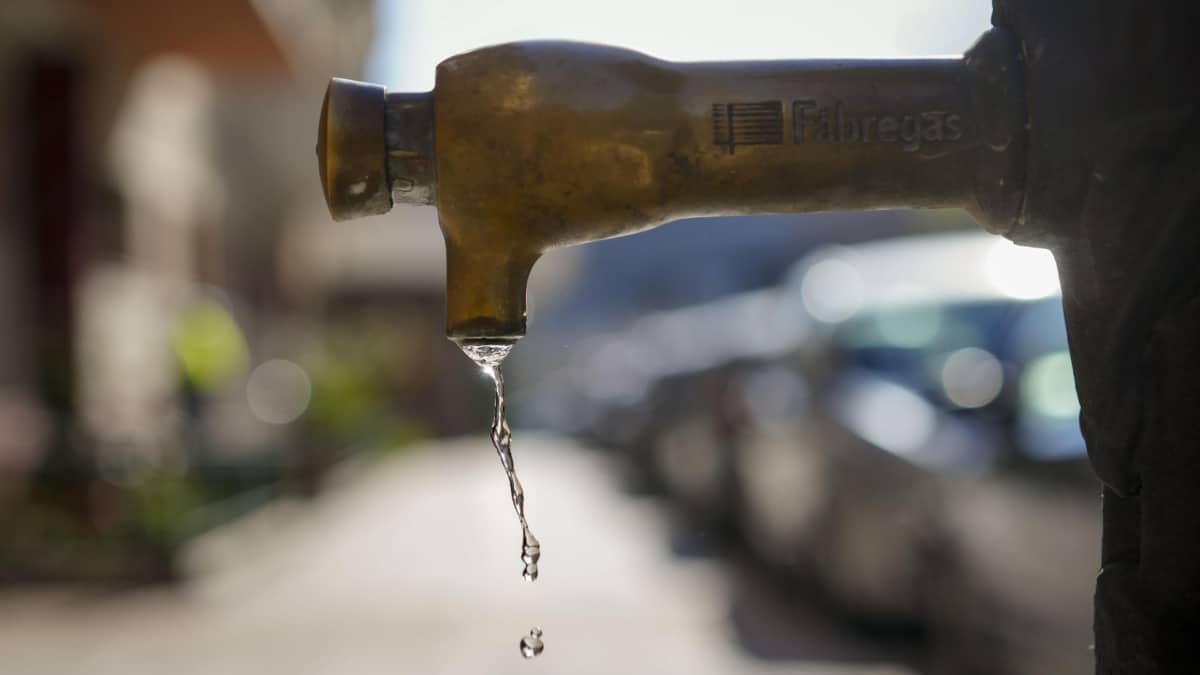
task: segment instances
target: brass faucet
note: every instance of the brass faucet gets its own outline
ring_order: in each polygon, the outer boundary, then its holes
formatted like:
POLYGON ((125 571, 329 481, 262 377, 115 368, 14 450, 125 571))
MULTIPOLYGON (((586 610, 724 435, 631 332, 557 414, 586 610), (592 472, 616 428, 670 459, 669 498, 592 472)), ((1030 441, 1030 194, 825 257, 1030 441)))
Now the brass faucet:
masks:
POLYGON ((457 341, 512 341, 526 333, 526 281, 534 263, 547 249, 638 232, 680 217, 906 207, 963 207, 992 232, 1007 233, 1020 211, 1025 144, 1023 82, 1014 39, 1003 29, 991 29, 963 57, 892 60, 672 63, 624 49, 566 42, 507 43, 452 57, 438 65, 434 91, 416 94, 387 93, 382 86, 339 79, 330 82, 321 113, 318 150, 324 195, 336 221, 385 212, 396 202, 436 205, 447 248, 447 335, 457 341))

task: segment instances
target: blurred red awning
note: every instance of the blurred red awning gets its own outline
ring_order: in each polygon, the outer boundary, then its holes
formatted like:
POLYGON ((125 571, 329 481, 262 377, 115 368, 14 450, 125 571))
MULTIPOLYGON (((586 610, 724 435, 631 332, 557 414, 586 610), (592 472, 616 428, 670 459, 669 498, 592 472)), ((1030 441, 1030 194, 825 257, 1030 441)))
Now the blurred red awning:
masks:
POLYGON ((252 0, 83 0, 83 5, 89 9, 98 29, 113 49, 119 50, 135 62, 166 53, 175 53, 191 58, 212 69, 221 77, 241 78, 286 77, 290 71, 289 63, 278 42, 252 0))

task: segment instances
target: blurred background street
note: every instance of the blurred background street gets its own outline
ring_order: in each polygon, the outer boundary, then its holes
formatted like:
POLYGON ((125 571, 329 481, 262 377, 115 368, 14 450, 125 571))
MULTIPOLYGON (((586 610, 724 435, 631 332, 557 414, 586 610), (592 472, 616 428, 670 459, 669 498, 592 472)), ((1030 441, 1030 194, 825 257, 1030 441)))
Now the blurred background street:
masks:
POLYGON ((323 203, 314 152, 320 103, 330 76, 375 80, 395 90, 426 91, 440 59, 492 42, 545 38, 609 42, 675 60, 901 56, 962 53, 989 24, 990 1, 841 2, 705 1, 567 3, 544 0, 20 0, 0 4, 0 674, 543 672, 1065 675, 1090 673, 1090 596, 1100 548, 1098 487, 1086 462, 1053 258, 984 234, 959 210, 687 219, 639 235, 551 252, 530 279, 530 331, 506 362, 517 466, 529 495, 529 519, 543 546, 542 578, 531 587, 520 580, 519 535, 499 463, 484 437, 492 404, 488 382, 444 335, 444 245, 432 208, 397 209, 387 216, 334 224, 323 203), (545 630, 546 654, 525 663, 516 643, 535 624, 545 630))
POLYGON ((37 592, 3 594, 6 610, 0 621, 0 659, 8 673, 260 673, 267 669, 298 674, 517 672, 640 673, 791 673, 807 675, 900 675, 912 671, 871 662, 887 653, 818 617, 809 617, 800 636, 811 658, 775 662, 759 660, 733 647, 730 605, 737 588, 732 567, 710 558, 679 558, 668 549, 670 525, 660 506, 620 496, 607 460, 557 437, 519 438, 520 469, 529 488, 530 519, 544 546, 543 575, 532 587, 520 579, 519 530, 508 506, 503 475, 484 437, 415 448, 402 459, 346 466, 332 482, 328 496, 312 507, 283 502, 195 541, 186 555, 192 581, 182 587, 125 593, 37 592), (545 630, 546 653, 527 664, 517 656, 517 640, 534 624, 545 630))

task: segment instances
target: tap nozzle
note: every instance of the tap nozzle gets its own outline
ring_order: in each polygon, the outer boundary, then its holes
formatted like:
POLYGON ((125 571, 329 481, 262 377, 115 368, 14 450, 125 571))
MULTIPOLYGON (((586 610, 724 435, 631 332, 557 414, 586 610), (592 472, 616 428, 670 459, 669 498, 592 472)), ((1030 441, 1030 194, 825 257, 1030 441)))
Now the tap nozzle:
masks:
POLYGON ((319 150, 325 195, 335 220, 385 212, 395 201, 436 205, 447 249, 447 335, 456 340, 512 340, 525 334, 527 279, 537 258, 550 249, 638 232, 683 217, 906 207, 962 207, 994 232, 1007 232, 1018 219, 1024 194, 1025 120, 1023 70, 1015 37, 995 28, 963 57, 877 60, 672 63, 620 48, 560 42, 502 44, 452 57, 438 66, 434 92, 390 95, 380 86, 336 79, 331 83, 322 115, 319 150))

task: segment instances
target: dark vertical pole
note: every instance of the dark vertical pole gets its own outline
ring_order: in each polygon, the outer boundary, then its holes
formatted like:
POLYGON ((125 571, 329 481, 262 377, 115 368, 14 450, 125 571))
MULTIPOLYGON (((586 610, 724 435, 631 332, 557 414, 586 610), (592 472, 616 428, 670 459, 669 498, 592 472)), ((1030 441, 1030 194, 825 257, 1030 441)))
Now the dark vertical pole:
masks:
POLYGON ((50 408, 61 414, 69 414, 72 408, 73 313, 72 291, 80 271, 78 256, 82 239, 79 169, 78 126, 79 104, 78 69, 73 62, 35 56, 30 69, 27 117, 29 130, 27 191, 34 263, 33 268, 36 299, 34 308, 38 369, 45 399, 50 408))
POLYGON ((1020 40, 1028 85, 1029 146, 1023 216, 1008 236, 1018 241, 1052 248, 1058 262, 1084 432, 1092 465, 1103 482, 1103 546, 1095 598, 1096 672, 1102 675, 1159 675, 1200 672, 1200 660, 1191 649, 1200 635, 1200 87, 1194 86, 1200 62, 1200 10, 1192 0, 995 0, 994 22, 1009 28, 1020 40))

